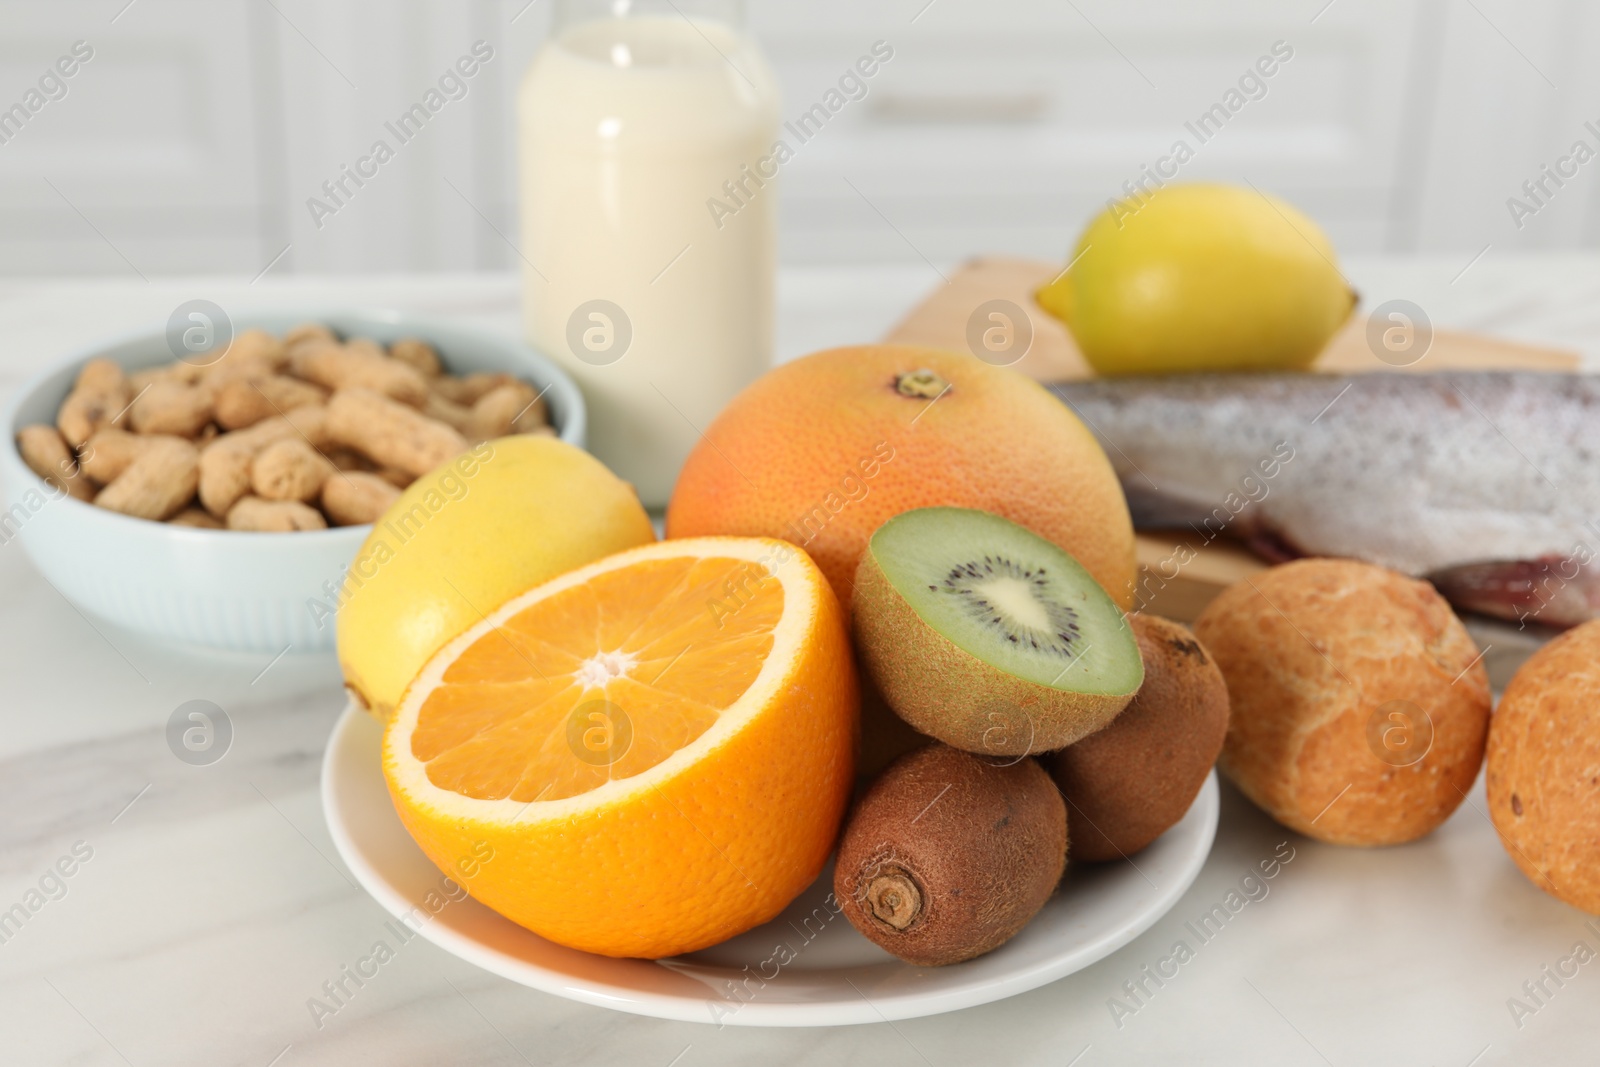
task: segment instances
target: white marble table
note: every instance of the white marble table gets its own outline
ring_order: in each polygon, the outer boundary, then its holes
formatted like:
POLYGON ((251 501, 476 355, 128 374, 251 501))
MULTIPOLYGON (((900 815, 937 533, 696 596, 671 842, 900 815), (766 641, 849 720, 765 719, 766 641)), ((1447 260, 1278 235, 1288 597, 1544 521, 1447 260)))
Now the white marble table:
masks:
MULTIPOLYGON (((323 745, 342 702, 331 660, 190 654, 88 623, 35 574, 15 543, 0 550, 0 911, 42 887, 52 897, 0 945, 0 1065, 625 1064, 647 1067, 803 1063, 882 1065, 1200 1063, 1477 1065, 1600 1062, 1600 961, 1586 964, 1518 1025, 1506 1002, 1583 940, 1600 949, 1600 925, 1535 890, 1504 855, 1483 812, 1482 790, 1431 838, 1403 848, 1367 851, 1327 847, 1287 833, 1226 788, 1220 833, 1205 871, 1171 914, 1122 951, 1077 975, 1008 1001, 931 1019, 829 1030, 757 1030, 662 1022, 579 1005, 483 974, 418 938, 319 1030, 306 1001, 381 934, 386 914, 349 880, 323 826, 316 785, 323 745), (1263 899, 1249 904, 1131 1014, 1107 1006, 1135 978, 1284 840, 1295 853, 1263 899), (236 730, 231 752, 212 766, 186 766, 169 752, 163 730, 176 705, 200 697, 225 707, 236 730)), ((0 282, 0 388, 7 389, 60 351, 110 332, 157 327, 180 301, 203 296, 230 308, 383 305, 516 329, 516 284, 509 276, 417 278, 0 282)), ((1600 258, 1505 260, 1492 251, 1457 279, 1469 259, 1350 262, 1349 274, 1372 305, 1393 296, 1415 300, 1440 324, 1572 347, 1600 367, 1600 258)), ((928 266, 790 270, 782 276, 780 355, 876 337, 938 278, 928 266)))

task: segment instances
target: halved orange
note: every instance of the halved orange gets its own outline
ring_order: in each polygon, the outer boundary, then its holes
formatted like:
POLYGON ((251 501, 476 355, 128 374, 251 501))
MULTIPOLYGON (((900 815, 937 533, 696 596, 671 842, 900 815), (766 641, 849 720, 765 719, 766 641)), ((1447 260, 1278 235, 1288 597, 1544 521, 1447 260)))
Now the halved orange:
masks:
POLYGON ((851 789, 859 699, 843 613, 821 572, 801 549, 774 539, 711 537, 669 541, 625 551, 550 581, 508 602, 441 649, 412 682, 384 734, 384 774, 401 819, 427 855, 479 900, 539 935, 571 947, 612 956, 659 958, 712 945, 772 918, 817 876, 834 843, 851 789))

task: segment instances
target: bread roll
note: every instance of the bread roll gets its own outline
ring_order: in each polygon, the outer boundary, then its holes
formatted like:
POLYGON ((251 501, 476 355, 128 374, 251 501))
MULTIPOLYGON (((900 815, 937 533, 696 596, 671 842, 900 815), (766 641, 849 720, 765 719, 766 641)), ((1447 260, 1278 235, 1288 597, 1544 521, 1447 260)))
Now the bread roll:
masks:
POLYGON ((1233 708, 1219 768, 1254 802, 1289 828, 1331 843, 1388 846, 1422 837, 1442 823, 1464 799, 1481 766, 1490 713, 1490 690, 1479 652, 1450 607, 1430 585, 1367 563, 1310 558, 1281 566, 1226 589, 1197 619, 1194 632, 1212 653, 1226 680, 1233 708))
POLYGON ((1487 796, 1491 817, 1509 854, 1526 875, 1549 894, 1583 911, 1600 915, 1600 621, 1592 621, 1557 638, 1533 655, 1515 674, 1496 711, 1488 740, 1487 796))

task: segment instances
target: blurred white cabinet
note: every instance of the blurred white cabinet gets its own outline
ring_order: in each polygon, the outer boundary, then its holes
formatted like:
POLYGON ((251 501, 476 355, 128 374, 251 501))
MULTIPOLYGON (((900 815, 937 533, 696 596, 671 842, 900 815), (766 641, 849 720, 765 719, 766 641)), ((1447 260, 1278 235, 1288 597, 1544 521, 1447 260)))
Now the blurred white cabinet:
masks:
MULTIPOLYGON (((1527 5, 1511 0, 1142 0, 984 0, 751 0, 752 22, 783 81, 786 119, 797 120, 836 87, 852 97, 796 149, 782 176, 783 257, 791 261, 952 259, 982 251, 1061 256, 1085 220, 1182 141, 1194 152, 1178 178, 1247 181, 1300 203, 1348 251, 1461 251, 1464 261, 1484 247, 1555 248, 1600 244, 1599 162, 1566 183, 1517 228, 1505 201, 1552 163, 1600 119, 1600 73, 1583 58, 1600 40, 1600 10, 1573 2, 1527 5), (858 85, 847 72, 880 41, 894 56, 858 85)), ((79 39, 94 47, 94 58, 0 150, 0 273, 198 273, 442 271, 517 267, 513 92, 548 25, 550 0, 134 0, 64 3, 0 0, 0 110, 11 106, 79 39), (414 137, 401 141, 387 129, 480 40, 494 56, 414 137), (343 176, 382 139, 394 156, 359 186, 343 176)))
POLYGON ((875 38, 891 42, 896 52, 863 100, 848 107, 787 171, 788 239, 800 258, 827 258, 855 232, 874 256, 902 254, 908 242, 936 261, 992 247, 1055 257, 1067 250, 1084 220, 1132 182, 1153 186, 1145 172, 1182 141, 1193 153, 1178 178, 1246 181, 1287 196, 1325 222, 1343 247, 1375 248, 1384 244, 1391 198, 1406 178, 1405 127, 1414 103, 1407 76, 1427 47, 1427 23, 1416 3, 1365 4, 1348 0, 1314 24, 1282 3, 1117 3, 1113 0, 1080 0, 1074 5, 1018 0, 973 5, 938 1, 917 20, 850 17, 860 6, 831 1, 767 9, 762 34, 784 77, 791 113, 814 101, 875 38))
POLYGON ((281 145, 272 29, 261 17, 272 9, 252 3, 199 0, 144 0, 116 17, 123 2, 47 3, 40 0, 8 0, 0 5, 0 110, 23 105, 64 55, 80 40, 93 56, 63 83, 67 93, 42 105, 0 148, 0 269, 8 273, 163 273, 220 270, 243 272, 266 264, 266 249, 282 234, 281 145))

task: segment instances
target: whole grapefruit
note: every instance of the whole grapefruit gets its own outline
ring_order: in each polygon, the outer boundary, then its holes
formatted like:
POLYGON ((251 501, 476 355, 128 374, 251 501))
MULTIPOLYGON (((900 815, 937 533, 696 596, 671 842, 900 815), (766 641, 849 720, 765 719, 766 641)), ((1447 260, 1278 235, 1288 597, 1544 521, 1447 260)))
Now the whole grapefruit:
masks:
POLYGON ((871 345, 824 350, 778 367, 745 389, 712 423, 682 469, 666 514, 668 538, 721 534, 776 537, 801 546, 815 559, 844 605, 851 603, 853 575, 869 537, 884 521, 910 509, 941 505, 984 509, 1021 524, 1072 554, 1125 610, 1132 602, 1136 570, 1133 532, 1127 504, 1109 461, 1094 437, 1066 405, 1029 378, 963 354, 913 346, 871 345))

